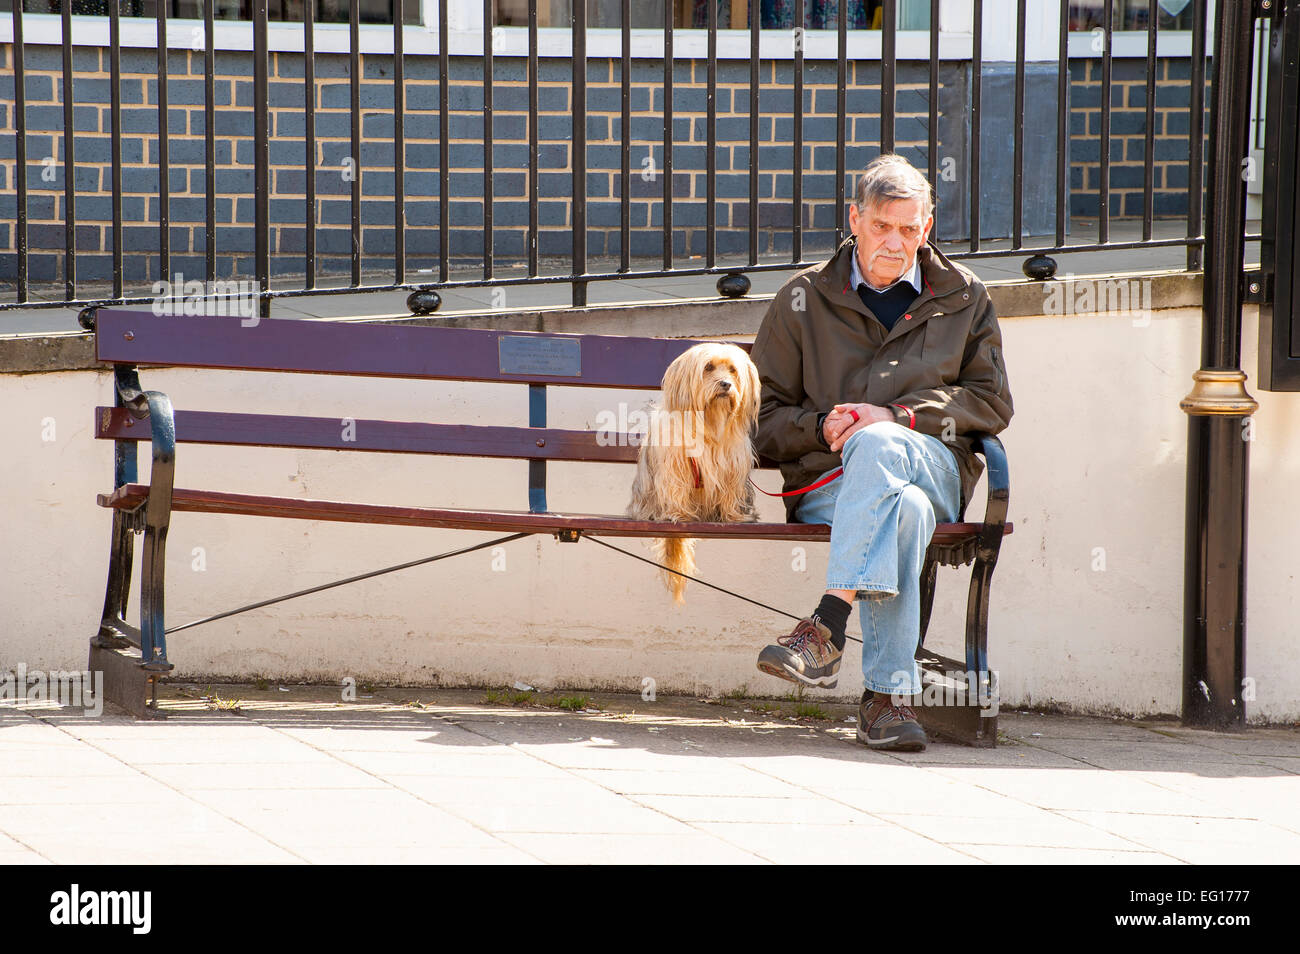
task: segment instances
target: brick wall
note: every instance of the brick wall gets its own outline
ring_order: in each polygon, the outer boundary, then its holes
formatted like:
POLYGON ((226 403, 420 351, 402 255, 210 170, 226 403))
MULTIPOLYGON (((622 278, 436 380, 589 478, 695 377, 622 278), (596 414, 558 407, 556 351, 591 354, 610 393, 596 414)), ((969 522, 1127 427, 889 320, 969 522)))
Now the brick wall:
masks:
MULTIPOLYGON (((253 90, 250 53, 217 52, 215 76, 217 275, 251 274, 254 243, 253 90)), ((54 281, 62 275, 64 238, 62 77, 58 47, 25 48, 30 276, 33 281, 54 281)), ((158 278, 157 68, 155 50, 122 50, 123 275, 130 283, 158 278)), ((107 49, 77 48, 73 61, 78 279, 111 278, 110 121, 107 49)), ((202 53, 172 51, 169 56, 169 179, 172 269, 191 277, 203 274, 205 245, 204 66, 202 53)), ((269 85, 272 271, 302 274, 306 232, 302 54, 272 54, 269 85)), ((350 268, 351 183, 343 172, 351 151, 349 61, 345 55, 316 55, 316 208, 318 272, 350 268)), ((409 270, 435 265, 438 254, 438 84, 436 56, 406 58, 405 173, 407 266, 409 270)), ((449 77, 449 254, 453 261, 479 262, 482 252, 482 91, 478 58, 452 58, 449 77)), ((362 57, 361 118, 362 250, 366 271, 393 269, 392 56, 362 57)), ((526 60, 505 57, 494 64, 494 253, 503 264, 525 257, 528 138, 526 60)), ((616 255, 620 252, 620 65, 616 59, 588 63, 586 188, 589 256, 616 255)), ((539 61, 539 254, 561 258, 571 255, 571 66, 567 60, 539 61)), ((761 253, 790 253, 793 167, 792 62, 761 62, 758 222, 761 253)), ((748 251, 749 65, 742 60, 718 63, 716 248, 721 256, 748 251)), ((674 251, 681 260, 705 251, 705 63, 684 61, 676 65, 674 100, 674 251)), ((835 63, 807 62, 803 78, 803 218, 805 255, 832 246, 835 220, 835 63)), ((662 255, 662 179, 644 173, 663 168, 662 63, 637 59, 632 74, 631 254, 662 255)), ((1187 62, 1162 60, 1157 133, 1156 212, 1175 216, 1186 211, 1187 62)), ((1140 215, 1144 61, 1115 61, 1112 213, 1140 215)), ((1099 70, 1092 60, 1072 62, 1071 212, 1096 215, 1099 70)), ((846 182, 879 148, 879 71, 876 62, 849 63, 846 182)), ((12 48, 3 48, 7 73, 0 82, 0 187, 0 279, 16 273, 12 48)), ((928 79, 923 64, 902 64, 898 72, 897 149, 925 169, 928 79)), ((941 101, 941 110, 959 113, 966 104, 941 101)), ((945 77, 967 65, 945 64, 945 77)))
MULTIPOLYGON (((1157 59, 1153 153, 1153 214, 1157 217, 1185 217, 1188 209, 1191 97, 1191 59, 1157 59)), ((1109 215, 1113 217, 1139 217, 1143 215, 1146 120, 1146 60, 1117 58, 1112 63, 1109 215)), ((1070 185, 1071 215, 1096 217, 1100 214, 1102 69, 1100 59, 1071 60, 1070 185)), ((1210 94, 1209 71, 1207 67, 1203 133, 1208 134, 1210 94)))

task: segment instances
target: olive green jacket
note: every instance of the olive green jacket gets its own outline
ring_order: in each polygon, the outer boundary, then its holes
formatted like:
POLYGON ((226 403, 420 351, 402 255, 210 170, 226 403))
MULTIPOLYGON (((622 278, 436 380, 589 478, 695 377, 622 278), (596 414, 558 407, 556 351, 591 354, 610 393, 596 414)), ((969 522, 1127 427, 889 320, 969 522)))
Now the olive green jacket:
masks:
MULTIPOLYGON (((998 433, 1008 426, 1013 410, 998 324, 988 290, 970 271, 927 244, 919 250, 924 290, 888 332, 850 286, 851 255, 855 253, 855 239, 850 235, 827 262, 798 272, 778 290, 763 320, 751 352, 762 382, 761 402, 755 446, 760 455, 779 462, 786 491, 806 486, 841 462, 841 454, 829 451, 817 426, 819 416, 839 403, 869 403, 893 408, 897 422, 943 440, 956 459, 962 485, 962 515, 985 465, 972 451, 971 432, 998 433)), ((789 523, 802 497, 784 497, 789 523)))

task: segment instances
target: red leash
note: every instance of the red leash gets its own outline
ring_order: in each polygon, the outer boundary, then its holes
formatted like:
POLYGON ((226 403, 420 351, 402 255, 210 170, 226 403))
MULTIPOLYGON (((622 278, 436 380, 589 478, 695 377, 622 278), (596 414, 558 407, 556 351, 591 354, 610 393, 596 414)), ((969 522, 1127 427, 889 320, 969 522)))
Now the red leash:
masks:
MULTIPOLYGON (((752 478, 748 478, 750 483, 760 492, 769 496, 781 497, 802 494, 818 488, 842 476, 843 468, 841 466, 815 483, 804 488, 782 493, 774 493, 763 490, 753 483, 752 478)), ((702 488, 702 477, 697 463, 694 458, 688 458, 695 480, 695 489, 702 488)))
MULTIPOLYGON (((803 494, 819 488, 839 478, 843 472, 843 467, 838 467, 821 479, 806 487, 786 492, 774 493, 763 490, 749 478, 751 485, 760 492, 768 496, 779 497, 791 496, 803 494)), ((702 487, 702 482, 700 470, 694 458, 688 458, 695 480, 695 486, 697 490, 702 487)), ((860 419, 856 411, 850 409, 848 413, 852 416, 855 423, 860 419)))
MULTIPOLYGON (((839 478, 843 472, 843 467, 839 467, 818 481, 806 487, 786 492, 778 493, 767 492, 758 487, 750 477, 750 482, 759 492, 769 496, 780 497, 803 494, 825 485, 839 478)), ((855 424, 860 418, 856 411, 850 408, 849 412, 855 424)))
POLYGON ((839 467, 818 481, 806 487, 787 492, 777 493, 768 492, 759 488, 750 477, 750 482, 759 492, 769 496, 780 497, 802 494, 818 488, 833 481, 841 476, 843 472, 843 468, 839 467))

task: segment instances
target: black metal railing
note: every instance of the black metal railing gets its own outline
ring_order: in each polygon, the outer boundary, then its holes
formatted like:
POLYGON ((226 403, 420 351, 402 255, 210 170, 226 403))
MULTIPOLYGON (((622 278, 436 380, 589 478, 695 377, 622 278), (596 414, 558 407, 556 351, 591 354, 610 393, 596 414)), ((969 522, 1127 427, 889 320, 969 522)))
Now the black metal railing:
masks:
MULTIPOLYGON (((482 90, 481 191, 472 195, 453 196, 449 96, 451 65, 447 0, 438 2, 436 53, 404 50, 403 17, 392 17, 392 253, 383 278, 373 281, 374 254, 363 256, 362 71, 359 1, 351 0, 347 29, 351 158, 356 164, 350 186, 350 282, 322 286, 317 184, 316 29, 310 2, 302 26, 304 213, 300 280, 272 282, 271 146, 281 131, 269 125, 268 1, 254 0, 252 24, 253 214, 254 251, 250 274, 263 315, 276 297, 411 289, 416 311, 436 307, 436 290, 460 287, 572 283, 574 304, 585 304, 590 282, 781 270, 805 266, 805 30, 793 29, 792 71, 789 254, 766 251, 760 241, 760 95, 763 91, 760 18, 748 18, 749 76, 747 98, 737 89, 732 112, 748 99, 748 194, 743 200, 747 251, 722 255, 717 248, 718 7, 710 3, 707 17, 703 265, 676 253, 674 149, 681 148, 674 127, 674 42, 681 34, 670 3, 664 3, 662 109, 654 110, 653 91, 646 109, 663 123, 660 213, 662 264, 634 261, 632 242, 631 82, 633 53, 630 0, 623 0, 618 54, 604 58, 620 64, 618 257, 595 269, 588 253, 587 5, 572 3, 570 195, 571 253, 562 265, 546 268, 539 251, 539 0, 530 0, 527 27, 527 217, 522 254, 502 260, 496 250, 493 98, 495 54, 490 26, 483 30, 479 71, 482 90), (406 67, 415 56, 437 61, 438 254, 417 253, 429 276, 420 281, 408 249, 406 67), (450 252, 450 204, 459 197, 481 203, 482 253, 468 275, 450 252)), ((1112 7, 1105 5, 1100 62, 1100 185, 1095 241, 1066 242, 1070 221, 1069 108, 1071 82, 1067 25, 1072 2, 1061 0, 1056 69, 1054 231, 1028 236, 1025 222, 1026 0, 1016 2, 1009 248, 983 246, 981 144, 985 74, 984 0, 973 0, 969 60, 940 60, 940 0, 929 0, 928 70, 925 79, 925 169, 931 182, 965 198, 969 237, 951 255, 959 259, 1185 246, 1189 270, 1201 264, 1206 0, 1195 0, 1189 85, 1186 235, 1158 238, 1154 233, 1157 1, 1148 0, 1141 239, 1112 241, 1111 181, 1112 7), (965 69, 968 62, 971 105, 961 181, 940 183, 940 127, 944 114, 965 104, 941 101, 946 69, 965 69)), ((14 295, 0 309, 147 302, 153 295, 131 295, 124 270, 121 0, 105 0, 111 100, 108 106, 111 221, 103 243, 111 257, 111 291, 79 279, 77 197, 76 76, 70 4, 62 3, 63 294, 32 297, 29 164, 24 27, 22 0, 12 2, 14 171, 14 295)), ((849 137, 847 2, 840 2, 835 25, 835 139, 834 238, 846 235, 847 149, 865 145, 892 152, 897 144, 899 73, 897 0, 883 0, 878 73, 880 135, 875 144, 849 137)), ((168 30, 167 4, 159 3, 155 23, 157 46, 157 215, 145 218, 158 229, 157 275, 170 279, 172 250, 168 30)), ((203 267, 208 283, 218 280, 218 253, 214 3, 203 3, 203 102, 204 182, 203 267)), ((494 3, 483 0, 482 17, 491 25, 494 3)), ((796 0, 795 23, 805 22, 804 1, 796 0)), ((746 283, 730 283, 727 290, 742 293, 746 283)), ((364 115, 385 112, 369 102, 364 115)))

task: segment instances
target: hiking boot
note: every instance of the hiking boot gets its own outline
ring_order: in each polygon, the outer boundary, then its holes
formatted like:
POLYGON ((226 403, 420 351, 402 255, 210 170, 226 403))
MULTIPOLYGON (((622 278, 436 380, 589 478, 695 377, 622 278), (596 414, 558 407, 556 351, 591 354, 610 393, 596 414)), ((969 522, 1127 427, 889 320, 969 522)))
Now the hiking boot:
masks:
POLYGON ((917 720, 915 713, 910 706, 892 704, 889 696, 867 690, 864 694, 860 705, 856 735, 858 740, 875 749, 902 751, 921 751, 925 749, 928 741, 925 731, 917 720))
POLYGON ((766 673, 803 685, 833 689, 837 682, 837 674, 843 652, 834 646, 829 629, 815 618, 804 618, 789 635, 778 638, 777 645, 768 645, 760 652, 756 668, 766 673))

